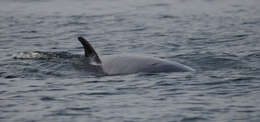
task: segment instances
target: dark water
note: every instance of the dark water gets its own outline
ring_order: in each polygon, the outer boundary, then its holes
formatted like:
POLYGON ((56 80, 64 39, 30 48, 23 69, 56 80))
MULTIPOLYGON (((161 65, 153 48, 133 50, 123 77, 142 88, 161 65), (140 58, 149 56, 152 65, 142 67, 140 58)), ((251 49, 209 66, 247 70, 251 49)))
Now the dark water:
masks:
POLYGON ((118 122, 122 121, 129 122, 172 122, 176 121, 185 122, 201 122, 205 121, 224 122, 260 122, 260 116, 260 4, 260 0, 145 0, 63 0, 1 0, 0 5, 0 122, 14 121, 19 122, 99 122, 103 121, 110 122, 118 122), (84 36, 91 42, 100 55, 105 55, 127 53, 138 53, 180 62, 194 68, 197 72, 187 73, 167 73, 149 74, 141 73, 118 76, 107 76, 97 75, 92 69, 85 65, 80 55, 83 54, 83 49, 77 40, 77 36, 84 36), (31 53, 35 51, 44 51, 57 58, 15 59, 21 52, 31 53))

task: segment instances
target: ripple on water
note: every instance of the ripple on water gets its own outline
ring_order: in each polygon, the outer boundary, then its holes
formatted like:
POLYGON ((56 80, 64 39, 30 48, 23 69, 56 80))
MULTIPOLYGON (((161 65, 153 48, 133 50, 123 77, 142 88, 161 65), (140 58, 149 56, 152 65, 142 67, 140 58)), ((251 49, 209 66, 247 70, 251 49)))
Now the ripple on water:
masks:
POLYGON ((44 96, 39 99, 42 101, 55 101, 56 100, 55 97, 48 96, 44 96))

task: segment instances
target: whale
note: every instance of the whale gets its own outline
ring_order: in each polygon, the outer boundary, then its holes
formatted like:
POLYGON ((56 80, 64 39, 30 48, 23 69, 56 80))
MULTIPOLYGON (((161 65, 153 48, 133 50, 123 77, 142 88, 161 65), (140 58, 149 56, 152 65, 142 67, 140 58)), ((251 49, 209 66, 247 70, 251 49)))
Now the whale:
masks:
POLYGON ((190 67, 180 63, 174 61, 170 61, 158 58, 153 57, 136 55, 130 54, 118 55, 120 54, 114 55, 109 55, 99 56, 92 46, 86 39, 82 37, 78 37, 78 42, 79 40, 82 45, 85 53, 85 57, 89 59, 92 65, 95 65, 100 67, 105 75, 117 75, 132 74, 141 72, 146 73, 157 73, 178 72, 190 72, 195 71, 194 69, 190 67))

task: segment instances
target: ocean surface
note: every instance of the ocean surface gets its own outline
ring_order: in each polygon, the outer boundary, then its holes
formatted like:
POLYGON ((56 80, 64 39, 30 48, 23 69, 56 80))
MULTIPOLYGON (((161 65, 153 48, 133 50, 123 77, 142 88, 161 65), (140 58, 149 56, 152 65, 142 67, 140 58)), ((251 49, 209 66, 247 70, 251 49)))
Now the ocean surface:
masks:
POLYGON ((0 122, 260 122, 260 116, 260 0, 255 0, 0 0, 0 122), (197 71, 194 72, 174 73, 140 73, 110 76, 102 75, 86 64, 82 58, 84 54, 82 46, 77 39, 78 35, 88 39, 100 56, 118 54, 140 54, 172 61, 176 61, 191 67, 197 71))

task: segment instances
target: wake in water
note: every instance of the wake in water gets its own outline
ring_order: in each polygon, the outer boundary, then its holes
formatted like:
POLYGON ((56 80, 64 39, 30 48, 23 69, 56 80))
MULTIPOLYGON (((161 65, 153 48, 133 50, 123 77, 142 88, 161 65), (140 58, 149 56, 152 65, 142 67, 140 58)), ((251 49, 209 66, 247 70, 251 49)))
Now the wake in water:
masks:
POLYGON ((73 54, 66 52, 48 52, 38 51, 34 51, 32 52, 20 52, 13 55, 11 56, 15 59, 43 59, 41 60, 46 59, 57 59, 62 58, 64 59, 79 58, 83 56, 73 54))
POLYGON ((66 77, 78 77, 93 76, 97 76, 102 75, 102 72, 99 66, 93 65, 90 62, 92 61, 81 55, 73 54, 72 54, 68 52, 49 52, 37 51, 34 51, 30 52, 20 52, 12 55, 12 57, 11 61, 7 61, 10 63, 4 65, 1 70, 1 77, 10 78, 17 78, 21 77, 26 78, 30 78, 37 79, 59 77, 63 78, 66 77))

